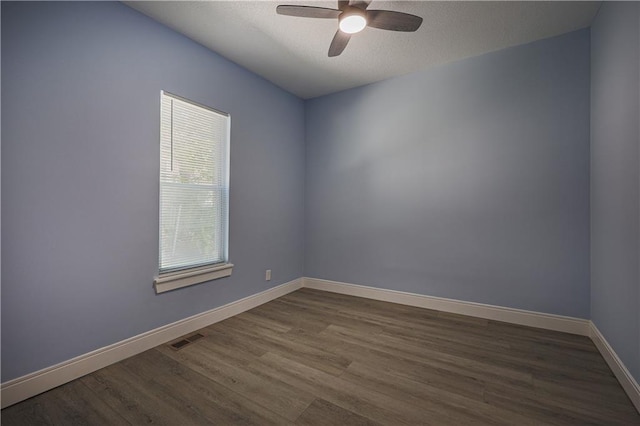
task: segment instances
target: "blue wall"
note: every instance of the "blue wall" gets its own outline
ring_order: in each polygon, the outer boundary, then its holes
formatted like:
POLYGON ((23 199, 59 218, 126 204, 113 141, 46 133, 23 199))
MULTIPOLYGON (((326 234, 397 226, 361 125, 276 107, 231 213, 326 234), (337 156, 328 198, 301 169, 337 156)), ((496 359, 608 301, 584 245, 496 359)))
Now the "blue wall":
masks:
POLYGON ((303 275, 304 107, 299 99, 118 2, 37 3, 2 3, 2 10, 2 310, 2 382, 41 369, 101 347, 264 290, 303 275), (159 105, 163 89, 232 114, 230 228, 230 261, 236 265, 231 277, 156 296, 151 283, 157 271, 158 241, 159 105), (273 269, 273 281, 264 282, 264 269, 273 269))
POLYGON ((639 128, 640 116, 640 5, 636 2, 604 2, 591 29, 591 67, 592 71, 591 90, 591 206, 592 210, 591 227, 591 254, 592 319, 638 382, 640 379, 640 132, 639 128))
POLYGON ((581 31, 464 60, 306 102, 305 276, 589 319, 589 30, 581 31))

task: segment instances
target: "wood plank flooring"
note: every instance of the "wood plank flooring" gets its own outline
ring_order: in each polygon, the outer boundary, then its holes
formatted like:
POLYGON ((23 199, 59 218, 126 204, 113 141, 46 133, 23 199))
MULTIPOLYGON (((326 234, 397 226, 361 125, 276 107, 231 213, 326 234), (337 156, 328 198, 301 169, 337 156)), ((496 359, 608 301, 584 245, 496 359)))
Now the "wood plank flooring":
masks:
POLYGON ((584 337, 307 289, 302 289, 198 332, 205 336, 177 350, 165 344, 1 411, 2 425, 288 425, 640 425, 640 417, 592 342, 584 337))

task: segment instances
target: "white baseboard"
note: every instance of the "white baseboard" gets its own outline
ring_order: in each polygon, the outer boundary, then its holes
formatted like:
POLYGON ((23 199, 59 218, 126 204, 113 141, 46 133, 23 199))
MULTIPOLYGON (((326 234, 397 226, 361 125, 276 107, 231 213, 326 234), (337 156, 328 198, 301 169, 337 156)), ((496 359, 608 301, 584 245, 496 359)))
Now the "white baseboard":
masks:
POLYGON ((265 291, 208 311, 141 334, 33 373, 15 379, 2 384, 0 390, 1 407, 4 408, 132 356, 253 308, 304 287, 389 302, 529 326, 581 335, 590 337, 610 367, 635 406, 640 412, 640 387, 595 325, 588 320, 457 300, 377 288, 306 277, 296 279, 265 291))
POLYGON ((589 320, 523 310, 457 300, 416 294, 326 280, 304 277, 304 287, 366 298, 412 306, 477 317, 534 327, 580 335, 589 336, 589 320))
POLYGON ((590 337, 609 366, 627 394, 638 411, 640 412, 640 387, 616 353, 593 322, 590 321, 590 337))
POLYGON ((208 311, 155 329, 41 370, 12 380, 2 384, 0 392, 1 408, 6 407, 98 370, 107 366, 175 339, 258 306, 296 290, 302 287, 303 280, 299 278, 265 291, 208 311))

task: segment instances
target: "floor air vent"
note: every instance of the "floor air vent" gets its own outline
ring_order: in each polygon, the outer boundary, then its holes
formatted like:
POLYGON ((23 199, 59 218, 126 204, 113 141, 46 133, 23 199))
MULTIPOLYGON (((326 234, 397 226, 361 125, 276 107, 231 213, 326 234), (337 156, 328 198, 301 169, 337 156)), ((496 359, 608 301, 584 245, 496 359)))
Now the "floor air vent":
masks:
POLYGON ((204 337, 205 336, 199 333, 196 333, 192 335, 180 340, 170 344, 170 348, 171 347, 176 350, 182 349, 184 347, 204 337))

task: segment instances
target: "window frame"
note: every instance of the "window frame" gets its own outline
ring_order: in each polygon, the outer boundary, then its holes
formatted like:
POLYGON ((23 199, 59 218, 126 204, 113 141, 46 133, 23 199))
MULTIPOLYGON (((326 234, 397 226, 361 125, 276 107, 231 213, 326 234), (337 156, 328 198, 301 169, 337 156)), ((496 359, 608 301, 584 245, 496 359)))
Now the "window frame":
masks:
POLYGON ((161 218, 163 205, 162 204, 162 151, 160 151, 159 189, 158 216, 159 221, 158 248, 158 273, 153 282, 156 293, 161 293, 184 287, 230 276, 234 265, 229 262, 229 216, 230 160, 231 118, 230 114, 193 101, 166 91, 162 90, 160 98, 160 146, 162 146, 163 106, 164 97, 168 97, 211 112, 226 117, 227 125, 225 139, 222 143, 226 144, 225 150, 223 182, 226 206, 225 216, 223 220, 224 235, 222 236, 223 246, 223 262, 200 264, 162 270, 161 266, 162 240, 162 223, 161 218))

